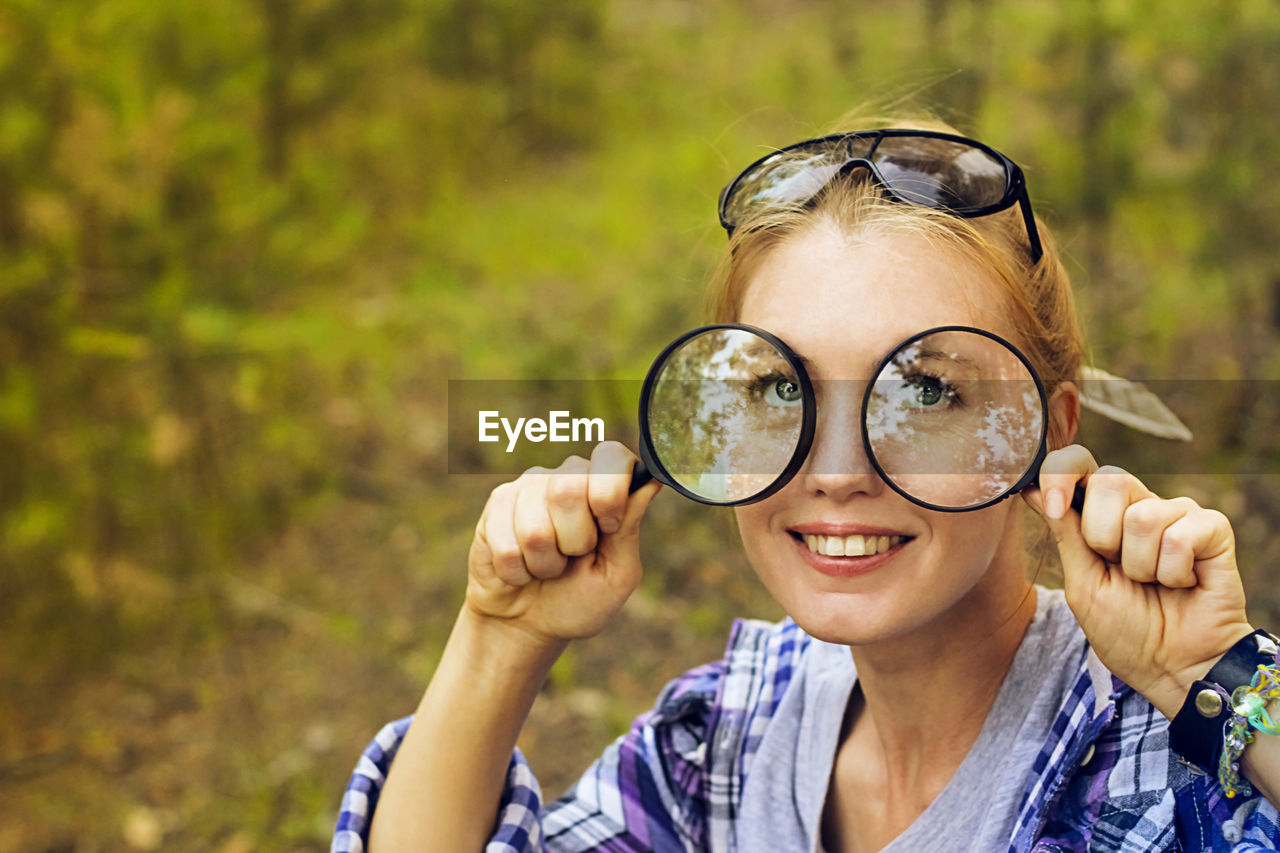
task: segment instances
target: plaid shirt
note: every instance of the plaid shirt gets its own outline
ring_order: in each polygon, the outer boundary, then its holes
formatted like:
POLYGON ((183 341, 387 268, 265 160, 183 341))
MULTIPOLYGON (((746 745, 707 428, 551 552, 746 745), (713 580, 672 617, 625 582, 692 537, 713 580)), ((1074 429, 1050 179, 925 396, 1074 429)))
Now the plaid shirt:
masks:
MULTIPOLYGON (((628 733, 611 745, 566 796, 544 808, 536 779, 518 750, 513 757, 488 853, 606 851, 734 851, 735 818, 754 756, 810 638, 790 619, 776 625, 744 620, 735 623, 725 658, 687 673, 666 686, 653 711, 639 718, 628 733)), ((1192 771, 1168 749, 1167 720, 1136 692, 1105 671, 1092 653, 1064 663, 1079 672, 1055 719, 1050 736, 1030 769, 1009 852, 1064 853, 1071 851, 1274 851, 1280 843, 1280 819, 1275 808, 1261 796, 1228 800, 1213 779, 1192 771)), ((386 725, 361 757, 344 797, 332 847, 333 853, 356 853, 365 850, 370 819, 392 759, 411 722, 409 718, 386 725)))

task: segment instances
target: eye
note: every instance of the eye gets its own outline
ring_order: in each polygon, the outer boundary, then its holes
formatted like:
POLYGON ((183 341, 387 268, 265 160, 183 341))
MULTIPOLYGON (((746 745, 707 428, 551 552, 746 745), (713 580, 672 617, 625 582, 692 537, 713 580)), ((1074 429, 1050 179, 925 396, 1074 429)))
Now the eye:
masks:
POLYGON ((906 377, 903 384, 905 393, 901 402, 905 407, 922 408, 943 408, 959 403, 955 390, 944 378, 923 374, 906 377))
POLYGON ((794 377, 774 372, 766 376, 756 378, 751 384, 752 396, 770 406, 793 406, 802 402, 803 393, 800 384, 794 377))
POLYGON ((769 388, 770 393, 765 396, 771 402, 775 400, 783 404, 792 404, 800 401, 802 396, 801 388, 798 382, 788 378, 779 378, 769 388))

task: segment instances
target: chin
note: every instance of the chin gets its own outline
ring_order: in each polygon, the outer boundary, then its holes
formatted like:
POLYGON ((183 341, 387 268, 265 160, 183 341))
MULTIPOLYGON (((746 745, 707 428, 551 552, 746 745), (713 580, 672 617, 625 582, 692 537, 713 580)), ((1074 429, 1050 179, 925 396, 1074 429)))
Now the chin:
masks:
POLYGON ((815 594, 810 591, 802 602, 790 602, 780 599, 789 616, 809 635, 826 642, 852 646, 872 645, 897 638, 919 628, 926 620, 927 605, 915 594, 910 602, 897 600, 901 596, 832 592, 815 594))

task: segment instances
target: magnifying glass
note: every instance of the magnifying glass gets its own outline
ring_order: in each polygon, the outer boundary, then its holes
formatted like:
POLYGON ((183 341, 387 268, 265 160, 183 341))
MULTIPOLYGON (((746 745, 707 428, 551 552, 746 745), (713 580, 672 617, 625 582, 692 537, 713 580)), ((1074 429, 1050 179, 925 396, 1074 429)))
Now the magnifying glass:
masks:
POLYGON ((658 356, 645 378, 640 401, 641 462, 632 479, 632 491, 652 476, 694 500, 713 505, 736 505, 761 500, 784 486, 803 464, 813 439, 817 407, 813 387, 798 358, 783 341, 763 330, 741 325, 714 325, 693 330, 676 339, 658 356))
MULTIPOLYGON (((861 412, 863 447, 874 469, 892 489, 919 505, 939 511, 970 511, 989 506, 1023 489, 1035 479, 1047 451, 1048 404, 1043 385, 1025 356, 1012 344, 991 332, 967 326, 943 326, 922 331, 899 344, 880 362, 863 393, 861 412)), ((739 505, 761 500, 785 486, 804 464, 813 440, 817 417, 816 391, 799 358, 777 336, 751 326, 725 324, 698 328, 677 338, 655 359, 642 388, 640 408, 641 460, 632 479, 633 490, 653 477, 696 501, 713 505, 739 505)), ((1072 503, 1078 510, 1084 495, 1079 487, 1072 503)))

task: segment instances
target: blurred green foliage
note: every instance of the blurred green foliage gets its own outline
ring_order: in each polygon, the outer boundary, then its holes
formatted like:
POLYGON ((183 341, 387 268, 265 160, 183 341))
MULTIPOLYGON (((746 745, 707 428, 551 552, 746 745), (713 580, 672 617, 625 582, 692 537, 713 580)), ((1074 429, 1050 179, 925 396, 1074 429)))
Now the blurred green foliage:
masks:
MULTIPOLYGON (((1210 405, 1191 397, 1199 470, 1221 475, 1167 481, 1233 512, 1256 609, 1280 617, 1270 574, 1280 493, 1272 479, 1229 475, 1277 471, 1275 391, 1236 380, 1277 377, 1280 67, 1280 19, 1271 0, 1201 4, 1147 0, 871 0, 857 5, 806 0, 420 0, 0 0, 0 692, 0 791, 18 820, 0 828, 0 849, 322 849, 347 769, 378 721, 410 711, 456 608, 468 536, 491 480, 446 475, 447 379, 637 378, 663 343, 700 320, 701 289, 721 244, 713 209, 719 186, 766 149, 818 133, 855 104, 927 103, 1025 166, 1036 208, 1056 229, 1075 275, 1095 361, 1125 375, 1219 380, 1210 405)), ((770 612, 733 547, 729 519, 669 499, 654 511, 649 576, 623 621, 629 657, 619 666, 615 631, 561 664, 526 738, 556 788, 681 665, 715 653, 728 619, 747 608, 770 612)), ((1097 423, 1094 448, 1157 465, 1164 448, 1097 423)))

